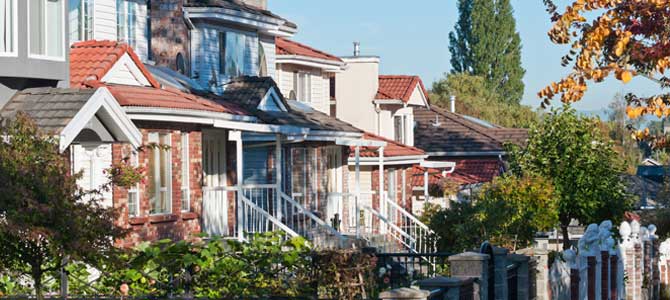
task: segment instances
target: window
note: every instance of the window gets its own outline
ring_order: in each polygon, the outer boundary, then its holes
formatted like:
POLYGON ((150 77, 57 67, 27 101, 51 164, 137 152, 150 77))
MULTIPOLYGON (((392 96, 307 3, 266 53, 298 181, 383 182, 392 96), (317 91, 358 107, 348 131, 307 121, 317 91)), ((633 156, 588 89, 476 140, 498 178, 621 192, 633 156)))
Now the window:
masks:
POLYGON ((263 77, 268 76, 268 72, 267 59, 265 53, 265 51, 263 45, 260 41, 260 39, 259 38, 258 47, 258 52, 259 56, 258 60, 259 66, 259 76, 263 77))
POLYGON ((190 182, 189 169, 190 165, 189 158, 189 133, 181 133, 181 179, 182 183, 181 190, 181 210, 186 212, 190 210, 190 182))
POLYGON ((303 72, 294 72, 293 81, 293 89, 295 97, 296 98, 292 100, 298 100, 304 102, 311 102, 311 77, 309 73, 303 72))
MULTIPOLYGON (((136 217, 140 215, 139 192, 139 183, 132 187, 128 191, 128 213, 130 217, 136 217)), ((130 157, 132 166, 137 167, 139 164, 139 158, 137 152, 133 151, 130 157)))
POLYGON ((81 41, 89 40, 93 39, 93 0, 69 0, 70 43, 81 41))
POLYGON ((394 117, 394 129, 395 141, 405 144, 407 144, 406 138, 407 140, 406 121, 406 116, 404 115, 397 115, 395 116, 394 117))
POLYGON ((223 32, 219 33, 219 72, 225 76, 234 77, 245 75, 250 75, 245 72, 245 67, 251 65, 251 56, 249 55, 250 51, 246 35, 230 31, 228 32, 223 32))
POLYGON ((0 0, 0 55, 5 54, 16 54, 17 32, 16 22, 17 20, 17 5, 16 0, 0 0))
POLYGON ((117 0, 117 39, 120 41, 125 42, 133 48, 137 49, 137 25, 138 19, 139 3, 127 0, 117 0))
POLYGON ((64 59, 64 42, 65 38, 64 33, 64 0, 28 0, 29 17, 29 53, 33 56, 48 58, 64 59))
POLYGON ((148 176, 150 207, 150 214, 167 214, 171 212, 171 183, 172 179, 171 172, 171 164, 172 162, 170 149, 171 141, 169 134, 149 133, 150 150, 148 154, 149 158, 148 176))

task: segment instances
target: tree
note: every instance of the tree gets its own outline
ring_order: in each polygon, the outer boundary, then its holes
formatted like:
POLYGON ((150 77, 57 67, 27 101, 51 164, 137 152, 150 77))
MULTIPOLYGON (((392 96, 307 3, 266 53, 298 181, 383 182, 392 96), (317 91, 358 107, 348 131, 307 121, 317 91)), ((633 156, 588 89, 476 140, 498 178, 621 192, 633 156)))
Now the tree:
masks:
POLYGON ((481 76, 486 79, 486 87, 501 96, 500 101, 518 104, 523 96, 524 86, 522 81, 525 71, 521 65, 521 39, 515 28, 515 21, 512 7, 509 0, 459 0, 458 4, 459 14, 459 19, 453 32, 449 34, 452 70, 452 74, 463 73, 481 76))
POLYGON ((625 189, 620 175, 624 170, 610 140, 605 138, 598 128, 598 120, 579 116, 574 109, 567 105, 547 113, 540 124, 531 128, 526 148, 510 146, 509 154, 510 168, 515 174, 531 173, 547 178, 554 186, 558 200, 559 220, 565 248, 569 248, 568 226, 573 219, 584 225, 608 219, 618 222, 632 205, 631 200, 625 193, 625 189))
MULTIPOLYGON (((590 82, 596 83, 601 82, 612 74, 625 84, 637 76, 648 78, 659 84, 659 88, 666 88, 670 82, 665 74, 670 64, 670 51, 668 51, 668 37, 670 33, 670 20, 668 15, 669 0, 644 1, 626 0, 618 1, 576 0, 570 1, 564 12, 560 13, 552 0, 543 0, 554 24, 549 32, 550 40, 556 44, 571 45, 571 50, 563 59, 563 66, 571 65, 572 71, 559 81, 552 83, 539 92, 538 96, 543 99, 543 105, 548 105, 555 96, 559 95, 562 102, 569 103, 581 100, 590 82)), ((661 94, 643 97, 631 93, 626 95, 627 107, 627 114, 632 120, 648 114, 660 117, 670 115, 670 94, 661 94)), ((648 130, 637 130, 635 134, 637 139, 649 139, 653 146, 665 148, 670 145, 670 140, 665 136, 652 136, 648 130)))
POLYGON ((465 74, 448 74, 445 79, 435 82, 432 89, 431 100, 432 105, 444 107, 449 107, 449 99, 451 95, 456 96, 456 111, 459 113, 472 116, 494 124, 506 127, 527 128, 538 121, 538 114, 531 107, 523 105, 506 103, 500 100, 500 95, 486 88, 486 83, 484 77, 465 74))
POLYGON ((473 195, 471 201, 452 203, 452 207, 440 210, 432 215, 429 224, 439 237, 438 247, 441 251, 458 252, 478 247, 483 242, 488 240, 495 244, 512 249, 528 245, 533 241, 534 235, 537 231, 553 228, 557 223, 557 202, 550 182, 537 176, 529 175, 516 176, 511 174, 497 178, 483 186, 481 190, 473 195))
POLYGON ((45 273, 60 270, 68 260, 73 260, 92 263, 102 256, 112 251, 114 239, 123 236, 124 231, 113 224, 117 217, 116 211, 102 206, 99 202, 91 197, 91 193, 83 191, 77 187, 76 181, 80 174, 71 175, 68 159, 58 152, 58 145, 53 137, 39 132, 35 124, 25 115, 19 113, 15 121, 5 120, 0 127, 0 165, 0 270, 17 267, 33 279, 35 293, 38 298, 43 298, 43 277, 45 273))

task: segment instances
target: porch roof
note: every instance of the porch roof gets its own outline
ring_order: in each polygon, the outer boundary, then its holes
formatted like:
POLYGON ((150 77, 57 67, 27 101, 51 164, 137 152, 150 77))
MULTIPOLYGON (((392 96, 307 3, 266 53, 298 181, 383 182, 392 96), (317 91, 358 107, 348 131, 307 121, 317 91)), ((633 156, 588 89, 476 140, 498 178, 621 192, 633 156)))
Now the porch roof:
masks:
MULTIPOLYGON (((412 156, 423 156, 426 154, 423 150, 394 141, 371 133, 365 132, 362 139, 371 140, 382 141, 388 143, 384 148, 384 156, 387 157, 412 156)), ((378 157, 379 155, 378 151, 379 147, 360 147, 360 157, 378 157)), ((349 157, 354 157, 353 151, 351 152, 349 157)))
POLYGON ((64 151, 77 137, 81 131, 89 127, 93 120, 97 118, 112 134, 115 141, 121 141, 128 142, 137 147, 141 144, 141 134, 122 110, 111 94, 106 88, 92 89, 33 88, 21 91, 15 94, 0 111, 0 117, 13 119, 19 111, 26 113, 43 132, 59 136, 60 150, 64 151))

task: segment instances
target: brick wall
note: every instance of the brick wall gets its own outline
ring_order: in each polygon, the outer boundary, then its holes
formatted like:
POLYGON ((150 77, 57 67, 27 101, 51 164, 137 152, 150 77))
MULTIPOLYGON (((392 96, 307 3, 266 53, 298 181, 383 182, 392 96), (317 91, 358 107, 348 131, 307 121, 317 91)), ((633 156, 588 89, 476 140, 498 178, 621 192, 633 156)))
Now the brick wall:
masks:
POLYGON ((158 66, 165 66, 177 71, 177 57, 180 53, 184 60, 185 74, 190 74, 190 40, 189 31, 184 19, 182 8, 184 0, 161 0, 161 1, 151 1, 151 56, 158 66))
MULTIPOLYGON (((144 124, 140 126, 143 137, 143 144, 148 144, 148 134, 152 132, 161 133, 169 133, 171 137, 171 143, 170 147, 172 163, 171 177, 172 191, 171 213, 159 215, 149 215, 150 202, 147 182, 139 185, 139 216, 129 218, 128 211, 128 192, 125 188, 115 187, 113 193, 114 207, 119 209, 120 214, 118 224, 123 227, 129 229, 130 233, 124 239, 117 241, 117 245, 124 247, 132 247, 143 241, 154 241, 160 239, 166 239, 179 240, 188 238, 200 232, 200 217, 202 206, 202 133, 198 127, 186 125, 177 126, 170 124, 144 124), (181 212, 182 163, 181 158, 182 154, 181 139, 182 132, 187 132, 189 141, 189 181, 191 208, 189 212, 181 212)), ((113 144, 113 161, 119 161, 130 154, 131 146, 122 144, 113 144)), ((139 166, 148 166, 149 149, 138 153, 139 166)))

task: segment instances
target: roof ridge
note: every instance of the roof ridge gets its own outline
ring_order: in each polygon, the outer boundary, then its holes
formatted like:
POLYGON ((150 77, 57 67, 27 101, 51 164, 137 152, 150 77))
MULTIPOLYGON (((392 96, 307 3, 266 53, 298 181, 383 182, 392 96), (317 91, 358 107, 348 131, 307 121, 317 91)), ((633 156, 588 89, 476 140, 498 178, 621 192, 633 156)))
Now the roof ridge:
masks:
MULTIPOLYGON (((313 51, 324 55, 339 60, 337 61, 342 61, 340 57, 337 56, 323 51, 293 40, 281 37, 276 37, 276 39, 284 41, 288 43, 291 43, 299 45, 298 46, 306 48, 313 51)), ((280 48, 285 49, 285 48, 280 46, 280 48)), ((286 50, 284 51, 291 52, 287 50, 286 50)))
POLYGON ((481 126, 477 125, 455 113, 449 112, 441 108, 437 107, 431 107, 430 110, 434 111, 439 114, 446 118, 448 118, 454 121, 487 137, 501 144, 501 146, 504 142, 482 130, 481 126), (456 117, 450 116, 455 115, 456 117))

